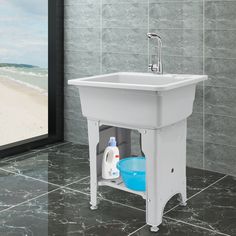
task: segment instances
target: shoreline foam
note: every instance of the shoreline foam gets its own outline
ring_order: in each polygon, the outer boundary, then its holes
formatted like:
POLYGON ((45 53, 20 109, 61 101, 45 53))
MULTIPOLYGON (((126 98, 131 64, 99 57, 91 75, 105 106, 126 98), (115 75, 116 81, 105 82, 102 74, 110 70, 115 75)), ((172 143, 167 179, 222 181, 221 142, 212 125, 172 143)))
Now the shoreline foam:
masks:
POLYGON ((4 79, 13 81, 19 84, 27 86, 27 87, 35 90, 46 96, 48 96, 48 92, 45 90, 41 88, 36 86, 29 83, 24 82, 13 78, 8 76, 4 76, 0 75, 1 79, 4 79))

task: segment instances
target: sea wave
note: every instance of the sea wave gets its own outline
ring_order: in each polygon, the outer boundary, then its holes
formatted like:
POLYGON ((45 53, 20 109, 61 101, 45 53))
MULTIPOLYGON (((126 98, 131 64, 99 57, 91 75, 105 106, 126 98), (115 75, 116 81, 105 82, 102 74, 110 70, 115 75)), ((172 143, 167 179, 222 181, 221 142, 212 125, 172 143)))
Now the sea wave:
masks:
MULTIPOLYGON (((43 77, 48 76, 48 73, 47 72, 43 72, 39 73, 41 72, 24 71, 23 70, 23 69, 16 68, 10 67, 2 67, 1 69, 0 67, 0 71, 10 72, 11 73, 15 73, 23 75, 30 75, 34 76, 43 77)), ((31 69, 26 69, 29 70, 31 69)))
POLYGON ((29 87, 36 89, 40 91, 45 91, 43 92, 47 93, 48 87, 48 73, 47 69, 40 68, 36 67, 31 68, 11 67, 0 67, 0 77, 13 80, 17 82, 28 86, 29 87))
POLYGON ((28 83, 22 82, 24 81, 17 80, 11 77, 7 76, 1 76, 0 74, 0 80, 1 78, 10 80, 22 85, 26 86, 27 87, 35 90, 39 92, 43 95, 48 96, 48 92, 44 89, 42 89, 38 87, 28 83))

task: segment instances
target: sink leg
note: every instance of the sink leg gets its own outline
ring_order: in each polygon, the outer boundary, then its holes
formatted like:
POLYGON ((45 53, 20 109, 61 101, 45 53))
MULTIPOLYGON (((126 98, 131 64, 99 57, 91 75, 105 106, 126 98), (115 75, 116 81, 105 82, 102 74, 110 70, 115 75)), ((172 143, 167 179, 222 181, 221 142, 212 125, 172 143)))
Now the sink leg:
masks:
POLYGON ((159 230, 158 226, 151 226, 150 229, 151 232, 158 232, 159 230))
POLYGON ((184 207, 187 206, 187 202, 180 202, 180 204, 179 205, 184 207))
MULTIPOLYGON (((96 205, 91 205, 90 208, 92 210, 97 210, 98 208, 98 206, 96 205)), ((90 203, 91 203, 91 202, 90 201, 90 203)))
POLYGON ((149 229, 154 232, 157 232, 158 226, 162 223, 162 219, 165 203, 162 198, 161 187, 161 181, 163 181, 161 173, 160 159, 156 157, 158 157, 157 144, 157 134, 158 130, 145 130, 141 132, 142 136, 142 148, 144 153, 146 157, 146 221, 148 225, 153 226, 149 229))
POLYGON ((185 206, 187 205, 187 200, 186 191, 186 187, 184 192, 183 190, 182 194, 181 192, 179 198, 177 199, 181 202, 180 203, 179 205, 184 207, 185 206))
POLYGON ((88 131, 89 143, 89 147, 90 167, 90 202, 91 206, 90 209, 93 210, 97 209, 97 203, 98 205, 97 198, 97 189, 98 185, 97 180, 97 146, 99 142, 99 123, 96 121, 88 120, 88 131))
POLYGON ((142 137, 142 146, 146 159, 146 223, 151 226, 156 227, 162 223, 163 212, 166 204, 175 194, 180 193, 181 195, 181 202, 184 206, 186 202, 186 120, 185 120, 178 123, 158 129, 150 130, 140 130, 142 137))

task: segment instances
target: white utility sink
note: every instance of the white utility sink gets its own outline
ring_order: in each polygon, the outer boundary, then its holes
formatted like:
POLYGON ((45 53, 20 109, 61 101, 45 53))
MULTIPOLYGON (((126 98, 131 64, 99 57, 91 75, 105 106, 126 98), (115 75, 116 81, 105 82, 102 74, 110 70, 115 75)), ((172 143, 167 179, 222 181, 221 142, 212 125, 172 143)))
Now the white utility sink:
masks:
MULTIPOLYGON (((185 206, 187 198, 186 185, 186 148, 187 126, 187 117, 191 115, 194 101, 196 84, 207 79, 206 75, 183 75, 136 73, 123 73, 117 73, 97 76, 80 79, 70 80, 69 84, 74 85, 79 87, 83 115, 87 117, 88 123, 89 152, 90 160, 90 199, 91 209, 97 209, 97 188, 101 185, 105 185, 140 195, 146 199, 146 223, 151 226, 151 231, 158 232, 158 226, 162 223, 163 211, 166 204, 175 194, 179 194, 180 205, 185 206), (101 159, 97 151, 98 144, 106 137, 99 132, 99 127, 103 125, 108 125, 120 128, 134 129, 140 132, 141 138, 142 150, 146 159, 146 192, 140 192, 131 190, 119 181, 105 181, 100 179, 101 168, 101 159)), ((125 135, 125 148, 128 153, 125 157, 130 156, 130 146, 131 140, 130 135, 125 135)))
POLYGON ((197 83, 207 79, 207 76, 203 75, 166 74, 161 75, 148 73, 139 73, 121 72, 71 80, 69 80, 69 84, 78 86, 80 91, 82 110, 83 115, 88 118, 94 120, 98 120, 113 124, 122 124, 123 126, 149 128, 158 128, 172 124, 184 119, 192 113, 193 102, 195 97, 195 88, 197 83))

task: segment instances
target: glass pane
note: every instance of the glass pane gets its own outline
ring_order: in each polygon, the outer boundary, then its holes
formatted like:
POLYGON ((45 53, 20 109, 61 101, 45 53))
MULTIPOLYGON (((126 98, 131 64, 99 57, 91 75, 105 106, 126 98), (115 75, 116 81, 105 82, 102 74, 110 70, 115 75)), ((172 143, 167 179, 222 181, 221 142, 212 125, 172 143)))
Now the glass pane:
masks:
POLYGON ((47 134, 48 132, 48 0, 0 0, 0 92, 0 146, 47 134))

